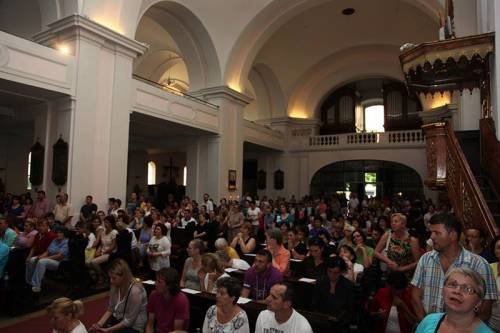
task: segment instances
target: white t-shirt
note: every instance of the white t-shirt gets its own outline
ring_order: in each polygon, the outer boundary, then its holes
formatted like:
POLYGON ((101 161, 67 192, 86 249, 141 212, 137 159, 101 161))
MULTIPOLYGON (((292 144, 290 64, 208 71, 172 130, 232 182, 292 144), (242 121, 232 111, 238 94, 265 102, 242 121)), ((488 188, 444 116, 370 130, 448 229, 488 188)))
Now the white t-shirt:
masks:
POLYGON ((96 238, 94 234, 94 233, 90 232, 92 233, 89 233, 88 238, 88 242, 86 248, 87 249, 88 249, 92 248, 96 240, 96 238))
POLYGON ((137 239, 134 232, 131 228, 127 228, 127 229, 132 236, 131 244, 131 248, 133 249, 137 248, 137 239))
POLYGON ((211 212, 214 211, 214 206, 212 201, 211 200, 207 200, 204 204, 206 207, 207 212, 211 212))
MULTIPOLYGON (((79 325, 74 328, 71 332, 72 333, 88 333, 88 332, 85 327, 80 321, 79 324, 79 325)), ((54 333, 58 333, 58 331, 54 329, 52 332, 54 333)))
POLYGON ((261 211, 259 207, 255 207, 255 209, 248 208, 247 213, 248 217, 251 221, 252 225, 259 225, 258 217, 261 211))
POLYGON ((187 220, 184 218, 181 219, 181 227, 184 228, 189 224, 187 223, 194 222, 196 225, 197 223, 197 221, 192 217, 188 220, 187 220))
POLYGON ((309 323, 306 318, 295 310, 294 309, 291 316, 285 323, 279 324, 276 321, 274 312, 267 310, 263 310, 258 316, 256 324, 255 333, 313 333, 312 329, 309 323))

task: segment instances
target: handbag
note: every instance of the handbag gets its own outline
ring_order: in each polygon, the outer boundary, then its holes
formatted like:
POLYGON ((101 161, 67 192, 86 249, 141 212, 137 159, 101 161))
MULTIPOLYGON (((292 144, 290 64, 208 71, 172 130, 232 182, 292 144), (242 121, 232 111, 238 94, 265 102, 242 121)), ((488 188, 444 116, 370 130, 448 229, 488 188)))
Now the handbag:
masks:
MULTIPOLYGON (((386 245, 384 249, 381 253, 381 255, 387 257, 387 253, 390 243, 392 235, 392 231, 389 231, 389 235, 387 240, 386 245)), ((388 268, 387 264, 383 261, 381 259, 380 264, 380 268, 382 271, 383 272, 387 272, 388 268)))
POLYGON ((121 318, 118 318, 113 314, 108 318, 106 322, 103 326, 104 328, 108 328, 112 327, 116 325, 122 321, 125 315, 128 302, 128 300, 133 284, 131 284, 128 291, 125 301, 125 303, 122 316, 121 318))
POLYGON ((85 262, 87 263, 94 259, 96 251, 96 248, 88 248, 90 249, 85 249, 85 262))

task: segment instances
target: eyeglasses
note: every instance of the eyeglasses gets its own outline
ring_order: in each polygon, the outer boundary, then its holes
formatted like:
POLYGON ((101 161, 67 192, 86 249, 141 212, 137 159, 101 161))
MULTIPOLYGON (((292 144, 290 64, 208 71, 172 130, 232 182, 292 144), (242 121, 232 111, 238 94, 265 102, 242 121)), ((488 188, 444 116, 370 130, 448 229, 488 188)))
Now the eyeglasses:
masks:
POLYGON ((447 282, 445 285, 445 287, 451 289, 455 289, 453 290, 459 289, 460 291, 469 295, 476 293, 476 290, 469 286, 465 284, 458 284, 457 282, 453 281, 451 282, 447 282))

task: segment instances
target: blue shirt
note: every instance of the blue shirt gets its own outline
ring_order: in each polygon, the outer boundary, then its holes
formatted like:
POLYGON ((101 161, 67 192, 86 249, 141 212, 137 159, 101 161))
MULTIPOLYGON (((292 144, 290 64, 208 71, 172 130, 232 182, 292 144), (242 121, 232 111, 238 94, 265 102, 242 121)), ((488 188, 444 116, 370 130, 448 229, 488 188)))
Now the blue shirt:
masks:
POLYGON ((13 246, 17 238, 17 235, 15 231, 10 228, 7 228, 2 236, 0 236, 0 242, 2 242, 9 247, 9 248, 13 246))
POLYGON ((48 252, 49 256, 51 256, 59 253, 63 255, 63 259, 61 260, 67 260, 69 256, 68 239, 66 238, 61 239, 55 238, 50 244, 48 248, 48 252))
POLYGON ((5 244, 1 242, 0 243, 0 278, 2 278, 3 277, 4 269, 7 263, 9 256, 9 247, 5 244))
MULTIPOLYGON (((434 333, 439 322, 444 315, 444 313, 432 313, 434 314, 427 315, 417 327, 416 333, 434 333)), ((481 320, 480 324, 474 332, 475 333, 493 333, 493 331, 485 324, 481 320)))

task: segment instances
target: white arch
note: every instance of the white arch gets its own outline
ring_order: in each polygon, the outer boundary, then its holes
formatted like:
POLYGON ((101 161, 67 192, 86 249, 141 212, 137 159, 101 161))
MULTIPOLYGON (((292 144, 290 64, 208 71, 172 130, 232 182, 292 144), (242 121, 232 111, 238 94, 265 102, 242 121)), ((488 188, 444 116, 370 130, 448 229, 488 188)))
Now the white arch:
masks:
MULTIPOLYGON (((307 1, 299 0, 275 0, 258 13, 247 26, 236 42, 231 51, 228 63, 224 71, 224 80, 231 87, 240 91, 244 91, 247 77, 253 63, 258 53, 266 41, 282 26, 288 21, 294 17, 313 7, 320 5, 331 0, 311 0, 307 1)), ((430 17, 437 22, 439 19, 439 13, 443 11, 443 5, 441 0, 400 0, 409 4, 430 17)))
POLYGON ((324 167, 333 163, 350 160, 380 160, 398 163, 406 166, 416 171, 422 180, 425 180, 427 176, 427 163, 425 147, 420 148, 408 149, 401 149, 397 150, 393 149, 369 149, 363 150, 359 149, 336 151, 335 154, 313 153, 310 154, 309 163, 310 165, 308 179, 310 185, 315 174, 324 167))
POLYGON ((219 62, 215 48, 207 31, 197 16, 182 4, 171 1, 145 0, 142 5, 137 22, 136 31, 141 18, 144 14, 153 19, 165 29, 172 37, 179 48, 182 57, 186 64, 188 70, 190 86, 190 90, 198 90, 206 87, 219 85, 221 82, 221 72, 219 62))
POLYGON ((262 119, 282 117, 286 117, 286 107, 282 90, 279 81, 270 67, 264 64, 260 63, 253 66, 252 70, 249 75, 249 79, 254 89, 256 96, 256 101, 258 104, 258 119, 262 119))
POLYGON ((403 82, 404 78, 398 61, 395 61, 399 55, 399 47, 394 45, 363 45, 352 48, 345 49, 326 58, 315 65, 298 80, 290 96, 288 106, 288 115, 293 117, 306 118, 318 118, 321 101, 332 91, 345 84, 353 81, 366 78, 385 77, 403 82))
POLYGON ((416 169, 412 166, 397 160, 390 160, 378 158, 354 158, 352 159, 348 159, 336 160, 330 163, 324 165, 318 168, 313 172, 311 172, 309 179, 309 188, 310 188, 313 180, 317 173, 324 168, 329 166, 332 164, 347 161, 358 161, 371 160, 385 162, 390 162, 398 164, 404 166, 413 171, 419 176, 421 183, 422 187, 422 191, 425 191, 424 182, 425 177, 428 175, 424 174, 426 173, 422 174, 416 169))

